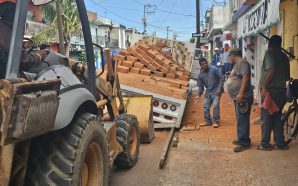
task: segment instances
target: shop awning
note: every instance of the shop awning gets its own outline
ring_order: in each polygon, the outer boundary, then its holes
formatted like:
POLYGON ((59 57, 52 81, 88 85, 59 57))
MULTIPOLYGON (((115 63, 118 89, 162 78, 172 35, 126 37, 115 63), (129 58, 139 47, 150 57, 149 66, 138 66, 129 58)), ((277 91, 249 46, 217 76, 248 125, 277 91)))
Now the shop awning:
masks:
POLYGON ((261 0, 252 8, 245 14, 238 19, 237 32, 237 37, 238 39, 255 35, 267 29, 273 25, 279 23, 279 8, 280 0, 270 0, 272 1, 265 0, 261 0))

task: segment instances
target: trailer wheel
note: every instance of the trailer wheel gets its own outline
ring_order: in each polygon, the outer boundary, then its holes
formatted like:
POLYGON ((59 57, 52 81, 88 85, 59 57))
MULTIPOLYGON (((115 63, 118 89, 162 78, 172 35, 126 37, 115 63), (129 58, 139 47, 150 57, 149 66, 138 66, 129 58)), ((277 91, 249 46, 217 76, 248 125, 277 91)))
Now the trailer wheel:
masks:
POLYGON ((33 139, 30 155, 26 180, 26 185, 73 185, 77 186, 94 185, 107 186, 108 184, 109 165, 108 148, 105 131, 99 119, 94 115, 87 113, 83 113, 78 117, 67 127, 44 136, 33 139))
POLYGON ((123 114, 115 118, 117 130, 117 139, 120 144, 123 148, 123 152, 119 154, 114 163, 117 167, 122 168, 132 168, 136 163, 138 159, 139 150, 140 142, 140 134, 138 122, 136 117, 132 115, 127 114, 123 114))

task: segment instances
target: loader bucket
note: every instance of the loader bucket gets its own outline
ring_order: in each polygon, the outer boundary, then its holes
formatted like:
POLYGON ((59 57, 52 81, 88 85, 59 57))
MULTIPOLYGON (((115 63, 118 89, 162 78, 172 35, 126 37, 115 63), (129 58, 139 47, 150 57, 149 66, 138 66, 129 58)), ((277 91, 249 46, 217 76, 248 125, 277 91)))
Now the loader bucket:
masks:
POLYGON ((136 95, 138 96, 123 97, 127 114, 131 114, 136 116, 139 124, 141 141, 143 143, 149 143, 153 140, 154 136, 153 116, 152 101, 152 96, 136 95))

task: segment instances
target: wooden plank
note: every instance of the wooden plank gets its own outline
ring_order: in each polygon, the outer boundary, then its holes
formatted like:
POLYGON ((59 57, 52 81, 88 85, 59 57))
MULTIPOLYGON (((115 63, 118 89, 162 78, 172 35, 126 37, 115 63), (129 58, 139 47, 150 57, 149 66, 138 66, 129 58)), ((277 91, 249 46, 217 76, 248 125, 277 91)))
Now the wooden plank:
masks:
POLYGON ((170 145, 173 138, 174 133, 175 129, 175 127, 172 127, 167 139, 162 152, 159 165, 159 167, 161 170, 164 166, 167 156, 170 145))

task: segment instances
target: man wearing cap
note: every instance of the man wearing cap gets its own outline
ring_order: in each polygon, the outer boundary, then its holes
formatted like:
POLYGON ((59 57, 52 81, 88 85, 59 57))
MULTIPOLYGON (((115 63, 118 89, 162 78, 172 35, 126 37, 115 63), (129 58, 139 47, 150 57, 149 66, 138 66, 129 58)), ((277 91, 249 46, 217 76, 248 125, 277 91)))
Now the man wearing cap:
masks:
POLYGON ((234 48, 230 50, 230 60, 233 66, 231 73, 227 81, 227 91, 234 103, 236 117, 237 129, 237 135, 238 139, 232 142, 237 146, 234 148, 234 152, 240 152, 245 150, 249 148, 251 143, 250 138, 250 116, 251 108, 253 101, 253 91, 250 80, 251 72, 250 65, 247 60, 242 58, 242 52, 239 48, 234 48))
POLYGON ((212 124, 212 120, 210 114, 210 108, 212 104, 213 106, 213 125, 214 129, 219 127, 220 115, 220 101, 221 95, 223 91, 224 79, 224 77, 218 68, 211 66, 208 65, 207 59, 203 58, 202 57, 199 61, 200 67, 201 68, 200 73, 199 73, 197 82, 198 84, 198 95, 195 99, 195 103, 199 101, 201 96, 205 89, 204 104, 203 102, 204 112, 204 118, 205 122, 199 125, 202 126, 211 126, 212 124))
POLYGON ((270 38, 269 43, 268 49, 265 54, 263 61, 261 72, 261 76, 259 86, 261 89, 261 102, 263 103, 266 98, 271 96, 271 98, 275 103, 279 109, 279 111, 270 114, 269 110, 262 107, 261 109, 262 129, 262 135, 261 144, 256 148, 259 150, 271 150, 274 148, 280 150, 287 150, 288 146, 285 141, 283 126, 281 119, 282 114, 282 110, 286 102, 286 83, 290 78, 290 68, 289 59, 285 53, 281 51, 282 37, 275 35, 270 38), (273 147, 270 143, 270 137, 273 130, 275 144, 273 147))
POLYGON ((216 64, 221 62, 220 59, 220 53, 219 48, 215 48, 214 51, 214 53, 212 59, 212 65, 216 67, 218 65, 216 64))

